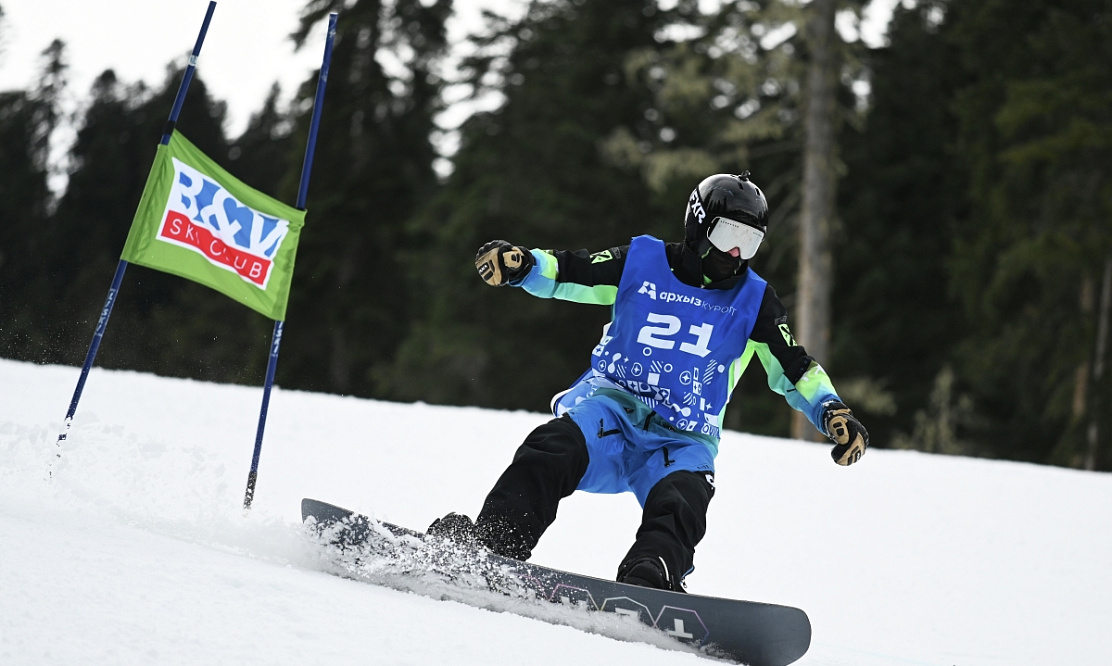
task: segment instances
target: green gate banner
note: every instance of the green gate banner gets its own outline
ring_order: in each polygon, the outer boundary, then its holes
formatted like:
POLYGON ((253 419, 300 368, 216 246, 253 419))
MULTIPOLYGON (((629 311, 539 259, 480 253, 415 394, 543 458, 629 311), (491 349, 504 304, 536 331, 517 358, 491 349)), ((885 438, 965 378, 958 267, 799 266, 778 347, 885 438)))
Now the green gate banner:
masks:
POLYGON ((126 261, 174 274, 207 286, 272 319, 284 321, 294 267, 296 250, 306 213, 248 187, 210 159, 175 130, 166 146, 160 144, 121 256, 126 261))

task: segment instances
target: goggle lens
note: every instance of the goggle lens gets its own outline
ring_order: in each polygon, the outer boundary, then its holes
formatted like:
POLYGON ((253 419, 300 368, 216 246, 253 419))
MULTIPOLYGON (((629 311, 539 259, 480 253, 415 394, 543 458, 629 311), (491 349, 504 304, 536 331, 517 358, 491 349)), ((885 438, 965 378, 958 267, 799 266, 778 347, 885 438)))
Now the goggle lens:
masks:
POLYGON ((721 251, 728 252, 736 247, 739 251, 739 257, 744 260, 749 260, 754 256, 766 233, 760 229, 738 221, 723 217, 718 217, 711 221, 712 226, 708 238, 712 245, 721 251))

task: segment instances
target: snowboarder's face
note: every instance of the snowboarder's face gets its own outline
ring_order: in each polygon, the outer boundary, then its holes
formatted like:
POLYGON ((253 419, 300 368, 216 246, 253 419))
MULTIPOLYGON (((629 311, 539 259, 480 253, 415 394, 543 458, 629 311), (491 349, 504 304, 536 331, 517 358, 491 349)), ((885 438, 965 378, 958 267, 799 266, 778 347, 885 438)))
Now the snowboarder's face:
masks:
POLYGON ((739 253, 733 253, 719 250, 712 246, 702 260, 702 270, 705 277, 716 282, 737 275, 739 271, 746 266, 746 261, 740 258, 739 253))

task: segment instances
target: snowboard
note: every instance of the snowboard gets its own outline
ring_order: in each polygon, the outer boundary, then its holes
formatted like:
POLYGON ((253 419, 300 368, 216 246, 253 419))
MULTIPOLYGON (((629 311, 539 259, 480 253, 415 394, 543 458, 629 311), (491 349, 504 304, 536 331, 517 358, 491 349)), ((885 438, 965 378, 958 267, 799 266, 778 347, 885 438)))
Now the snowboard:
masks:
MULTIPOLYGON (((755 666, 785 666, 799 659, 809 648, 812 630, 807 615, 798 608, 766 603, 702 596, 634 586, 568 572, 498 556, 483 549, 467 548, 309 498, 302 500, 302 520, 347 563, 343 575, 376 583, 375 576, 359 574, 368 561, 398 565, 403 577, 435 575, 441 584, 462 590, 479 590, 527 600, 532 604, 547 602, 632 617, 657 630, 665 642, 677 641, 705 656, 729 660, 755 666)), ((473 594, 446 594, 442 597, 483 606, 473 594)), ((519 613, 521 606, 512 604, 501 609, 519 613)), ((543 615, 522 613, 545 620, 543 615)))

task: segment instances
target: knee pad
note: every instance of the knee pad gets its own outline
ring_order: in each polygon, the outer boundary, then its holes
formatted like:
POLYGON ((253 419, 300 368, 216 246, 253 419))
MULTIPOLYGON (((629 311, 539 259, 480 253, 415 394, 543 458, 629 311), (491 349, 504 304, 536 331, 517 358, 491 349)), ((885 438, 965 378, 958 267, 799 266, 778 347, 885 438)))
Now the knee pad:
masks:
POLYGON ((679 502, 689 504, 695 507, 701 507, 704 514, 714 494, 713 473, 705 472, 694 472, 685 470, 669 474, 659 481, 651 490, 646 500, 646 509, 650 502, 667 503, 679 502))

